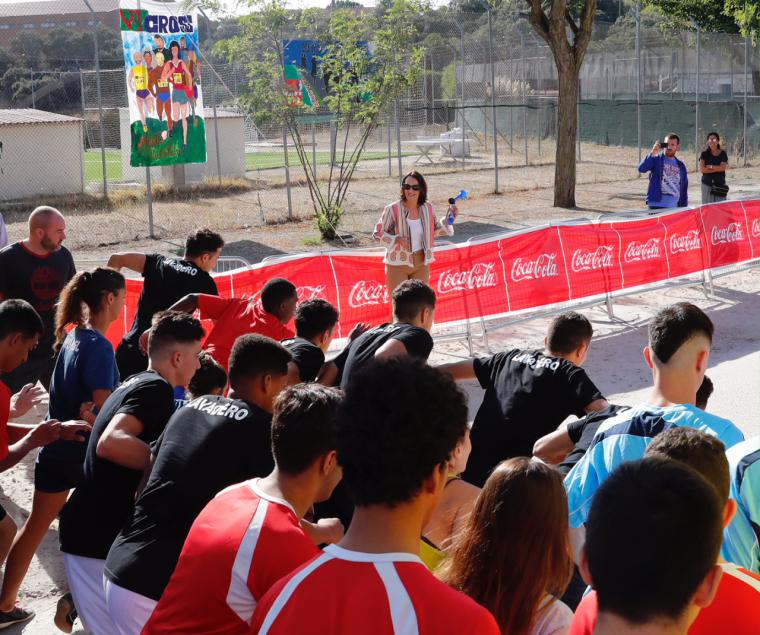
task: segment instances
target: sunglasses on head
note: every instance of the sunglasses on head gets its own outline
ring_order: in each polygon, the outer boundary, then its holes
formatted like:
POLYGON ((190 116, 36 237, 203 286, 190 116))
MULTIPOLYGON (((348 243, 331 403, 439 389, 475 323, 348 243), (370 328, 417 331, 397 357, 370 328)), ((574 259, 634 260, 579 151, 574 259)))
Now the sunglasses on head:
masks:
POLYGON ((404 183, 401 187, 405 190, 421 191, 421 186, 417 184, 412 184, 404 183))

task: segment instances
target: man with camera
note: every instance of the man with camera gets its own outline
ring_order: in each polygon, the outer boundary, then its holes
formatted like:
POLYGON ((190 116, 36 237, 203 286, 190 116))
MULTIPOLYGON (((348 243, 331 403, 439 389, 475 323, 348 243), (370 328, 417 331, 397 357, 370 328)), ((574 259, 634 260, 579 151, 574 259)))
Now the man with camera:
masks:
POLYGON ((656 140, 649 155, 645 157, 638 167, 639 173, 649 172, 649 183, 646 200, 648 207, 653 210, 681 207, 688 206, 688 179, 686 167, 680 159, 676 158, 676 154, 680 147, 680 140, 677 134, 668 133, 662 142, 656 140))

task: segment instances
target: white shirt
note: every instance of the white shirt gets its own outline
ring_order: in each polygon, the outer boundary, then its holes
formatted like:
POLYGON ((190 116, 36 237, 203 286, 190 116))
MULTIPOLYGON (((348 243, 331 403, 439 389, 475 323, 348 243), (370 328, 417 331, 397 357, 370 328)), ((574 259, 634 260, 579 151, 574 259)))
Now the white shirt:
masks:
POLYGON ((542 611, 538 619, 533 628, 531 635, 565 635, 569 630, 573 617, 573 613, 571 609, 562 602, 551 597, 547 596, 541 606, 542 611))
POLYGON ((407 219, 410 232, 411 242, 411 251, 414 252, 425 249, 424 248, 422 221, 419 219, 407 219))

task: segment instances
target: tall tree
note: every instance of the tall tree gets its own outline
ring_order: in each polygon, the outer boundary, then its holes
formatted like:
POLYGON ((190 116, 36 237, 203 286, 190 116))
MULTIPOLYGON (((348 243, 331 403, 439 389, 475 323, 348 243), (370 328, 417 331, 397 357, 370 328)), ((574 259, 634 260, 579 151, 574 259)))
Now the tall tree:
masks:
POLYGON ((558 122, 555 161, 554 207, 575 207, 576 163, 575 147, 577 136, 577 105, 580 89, 579 74, 592 33, 597 0, 583 0, 573 6, 565 0, 552 0, 548 4, 540 0, 526 0, 529 6, 529 21, 539 36, 546 41, 554 58, 558 76, 558 122))

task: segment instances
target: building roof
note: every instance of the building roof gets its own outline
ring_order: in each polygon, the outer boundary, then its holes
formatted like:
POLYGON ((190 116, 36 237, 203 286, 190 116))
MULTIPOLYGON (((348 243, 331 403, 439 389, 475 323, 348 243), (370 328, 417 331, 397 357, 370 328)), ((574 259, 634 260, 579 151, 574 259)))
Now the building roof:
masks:
POLYGON ((35 109, 0 109, 0 125, 15 124, 30 124, 51 123, 74 122, 83 121, 79 118, 35 109))
MULTIPOLYGON (((45 15, 59 15, 83 13, 90 13, 85 0, 72 0, 65 2, 58 0, 47 0, 45 1, 3 3, 0 12, 0 17, 32 16, 45 15)), ((94 12, 99 13, 117 11, 119 6, 119 0, 88 0, 94 12)))
MULTIPOLYGON (((220 107, 217 107, 217 116, 219 119, 226 118, 244 118, 245 115, 241 112, 220 107)), ((209 106, 204 106, 204 117, 207 119, 213 118, 213 107, 209 106)))

